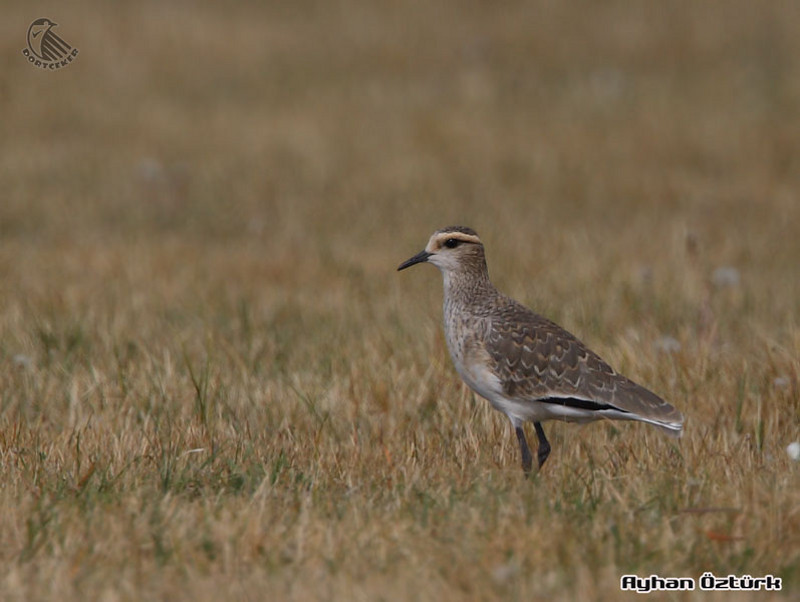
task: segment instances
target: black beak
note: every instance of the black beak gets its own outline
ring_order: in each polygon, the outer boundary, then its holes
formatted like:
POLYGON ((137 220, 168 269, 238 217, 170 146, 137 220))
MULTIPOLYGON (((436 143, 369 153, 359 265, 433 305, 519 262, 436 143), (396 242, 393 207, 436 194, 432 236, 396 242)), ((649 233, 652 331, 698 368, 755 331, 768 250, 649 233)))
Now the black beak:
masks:
POLYGON ((424 250, 419 253, 402 263, 401 263, 397 269, 399 271, 407 268, 419 263, 426 262, 432 254, 424 250))

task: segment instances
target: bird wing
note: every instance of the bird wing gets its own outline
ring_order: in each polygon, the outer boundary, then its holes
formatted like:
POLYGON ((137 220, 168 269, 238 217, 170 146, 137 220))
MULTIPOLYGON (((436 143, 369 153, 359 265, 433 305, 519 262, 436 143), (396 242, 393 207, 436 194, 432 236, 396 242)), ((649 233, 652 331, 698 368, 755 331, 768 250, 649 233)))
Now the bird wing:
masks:
POLYGON ((643 419, 657 423, 668 430, 679 431, 683 417, 675 408, 650 391, 619 374, 571 333, 511 299, 507 300, 491 317, 491 326, 487 334, 486 349, 505 394, 511 398, 533 401, 556 403, 586 410, 609 410, 632 414, 631 418, 643 419))

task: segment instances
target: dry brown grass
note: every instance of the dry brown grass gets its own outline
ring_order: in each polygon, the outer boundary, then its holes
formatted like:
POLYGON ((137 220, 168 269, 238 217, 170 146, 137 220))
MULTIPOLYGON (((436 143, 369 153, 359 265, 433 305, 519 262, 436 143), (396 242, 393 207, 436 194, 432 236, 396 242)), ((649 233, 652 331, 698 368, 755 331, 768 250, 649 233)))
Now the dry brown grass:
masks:
POLYGON ((242 3, 229 10, 210 3, 72 3, 35 11, 24 2, 7 6, 0 27, 0 513, 0 596, 4 600, 617 599, 621 574, 699 577, 704 572, 782 576, 785 591, 756 599, 791 598, 800 588, 800 468, 784 451, 800 434, 799 252, 800 4, 735 2, 406 3, 242 3), (622 371, 665 396, 689 416, 685 438, 676 444, 643 425, 547 425, 554 451, 542 476, 522 479, 516 443, 503 417, 466 391, 450 365, 440 331, 440 279, 431 268, 396 275, 395 266, 423 245, 432 228, 463 222, 482 233, 497 286, 571 329, 622 371), (20 54, 29 22, 47 15, 81 52, 75 64, 55 73, 37 71, 20 54), (739 284, 715 286, 713 272, 724 265, 740 271, 739 284), (665 336, 681 343, 678 351, 660 351, 665 336))

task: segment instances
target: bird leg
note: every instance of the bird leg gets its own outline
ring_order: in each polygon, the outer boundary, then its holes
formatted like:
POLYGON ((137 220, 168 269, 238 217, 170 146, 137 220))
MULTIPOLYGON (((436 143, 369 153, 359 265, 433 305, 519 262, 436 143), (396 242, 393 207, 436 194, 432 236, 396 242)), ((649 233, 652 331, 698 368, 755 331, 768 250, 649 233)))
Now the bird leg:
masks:
POLYGON ((522 463, 522 467, 526 477, 530 475, 532 468, 532 455, 527 443, 524 431, 522 425, 515 425, 515 432, 518 439, 521 451, 522 463))
MULTIPOLYGON (((534 422, 534 425, 539 443, 537 456, 539 468, 540 470, 549 455, 551 450, 550 445, 546 437, 540 422, 534 422)), ((530 452, 528 452, 528 453, 530 457, 530 452)))

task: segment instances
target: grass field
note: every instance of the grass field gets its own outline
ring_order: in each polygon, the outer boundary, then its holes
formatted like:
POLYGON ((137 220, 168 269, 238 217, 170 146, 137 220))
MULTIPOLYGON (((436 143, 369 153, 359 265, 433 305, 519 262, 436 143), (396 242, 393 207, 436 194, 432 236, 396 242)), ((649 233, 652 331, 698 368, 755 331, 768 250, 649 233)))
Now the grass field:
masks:
MULTIPOLYGON (((0 600, 62 600, 634 600, 618 588, 621 574, 698 578, 705 573, 782 577, 783 592, 733 595, 734 600, 790 600, 800 595, 800 467, 785 451, 800 435, 800 4, 787 2, 392 2, 381 4, 352 1, 326 3, 114 3, 4 4, 0 33, 0 600), (497 287, 570 329, 620 371, 662 395, 687 415, 685 436, 676 442, 641 424, 545 425, 554 451, 542 474, 525 481, 508 420, 465 389, 451 365, 441 331, 441 278, 431 266, 396 274, 397 264, 421 249, 434 228, 465 224, 481 233, 497 287), (55 73, 33 68, 21 54, 29 23, 48 16, 80 55, 55 73)), ((697 591, 648 598, 705 600, 715 596, 697 591)))

